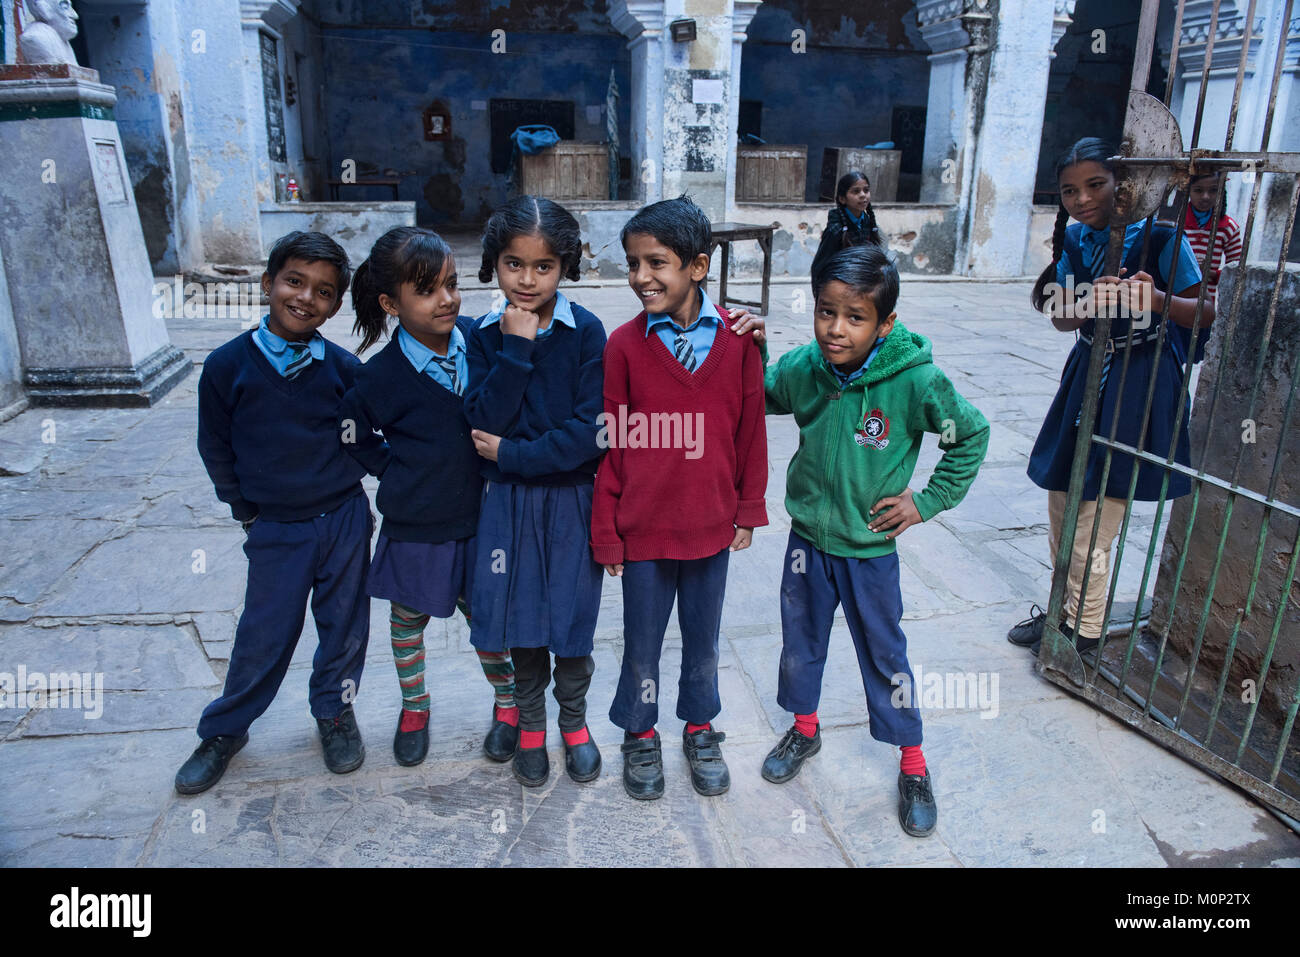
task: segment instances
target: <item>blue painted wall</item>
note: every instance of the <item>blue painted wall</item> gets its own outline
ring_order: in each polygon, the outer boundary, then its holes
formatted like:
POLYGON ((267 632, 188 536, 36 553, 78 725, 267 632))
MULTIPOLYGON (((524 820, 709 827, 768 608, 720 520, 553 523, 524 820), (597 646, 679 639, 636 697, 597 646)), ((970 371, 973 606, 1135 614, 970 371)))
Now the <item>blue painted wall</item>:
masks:
POLYGON ((929 87, 928 49, 918 30, 912 0, 882 0, 865 11, 847 12, 849 5, 828 0, 768 0, 757 10, 742 50, 741 99, 762 101, 761 137, 771 144, 808 144, 807 202, 817 202, 823 148, 861 146, 891 139, 893 107, 926 107, 929 87), (792 51, 793 30, 804 30, 806 53, 792 51))
MULTIPOLYGON (((622 95, 618 102, 621 156, 628 156, 630 56, 625 39, 609 28, 608 34, 506 33, 506 53, 493 54, 491 25, 479 32, 331 26, 323 19, 320 33, 325 66, 325 110, 331 175, 337 176, 345 158, 357 161, 358 174, 391 168, 403 173, 399 198, 416 201, 418 223, 431 226, 480 223, 511 195, 506 175, 491 172, 489 110, 473 108, 493 98, 573 100, 576 139, 601 143, 606 140, 604 113, 588 123, 586 106, 604 106, 611 64, 622 95), (427 142, 423 137, 423 111, 436 100, 450 108, 452 140, 427 142)), ((391 192, 352 189, 346 198, 385 199, 391 192)), ((322 17, 329 17, 328 4, 323 4, 322 17)))

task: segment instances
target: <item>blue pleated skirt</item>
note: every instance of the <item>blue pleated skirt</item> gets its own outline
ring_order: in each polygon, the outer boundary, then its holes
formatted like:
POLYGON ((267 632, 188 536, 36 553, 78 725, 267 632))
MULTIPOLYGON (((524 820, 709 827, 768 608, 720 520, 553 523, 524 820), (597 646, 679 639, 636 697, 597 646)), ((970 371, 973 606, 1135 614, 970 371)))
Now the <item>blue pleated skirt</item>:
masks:
POLYGON ((591 654, 600 600, 603 568, 592 559, 589 543, 593 488, 591 484, 551 487, 487 482, 484 489, 476 543, 471 603, 471 642, 478 650, 500 652, 510 648, 547 648, 557 657, 579 657, 591 654))
MULTIPOLYGON (((1185 351, 1168 338, 1158 353, 1154 342, 1133 349, 1122 393, 1119 387, 1124 358, 1122 350, 1113 354, 1102 393, 1094 434, 1109 437, 1114 413, 1120 409, 1115 439, 1165 459, 1176 442, 1174 462, 1189 466, 1188 401, 1184 401, 1182 417, 1175 421, 1180 395, 1185 351), (1145 441, 1138 445, 1147 390, 1153 366, 1158 369, 1145 441)), ((1058 389, 1031 453, 1028 475, 1037 486, 1050 491, 1067 491, 1077 432, 1076 422, 1083 402, 1091 347, 1080 339, 1068 355, 1058 389)), ((1105 496, 1126 499, 1135 465, 1138 473, 1134 500, 1153 501, 1159 498, 1166 469, 1153 463, 1139 463, 1134 457, 1117 451, 1113 453, 1105 496)), ((1099 491, 1107 448, 1094 444, 1090 446, 1083 497, 1095 500, 1099 491)), ((1166 499, 1178 498, 1190 492, 1190 478, 1170 470, 1166 499)))
POLYGON ((367 587, 370 596, 396 602, 436 618, 448 618, 455 612, 457 599, 471 595, 475 542, 473 537, 444 543, 428 543, 396 541, 380 534, 370 568, 367 587))

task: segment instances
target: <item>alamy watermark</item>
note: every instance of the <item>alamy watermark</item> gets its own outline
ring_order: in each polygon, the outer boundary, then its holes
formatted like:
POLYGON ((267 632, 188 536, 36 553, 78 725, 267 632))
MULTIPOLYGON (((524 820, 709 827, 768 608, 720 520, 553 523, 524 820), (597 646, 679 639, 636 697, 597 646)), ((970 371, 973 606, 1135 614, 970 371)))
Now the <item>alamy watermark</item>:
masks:
POLYGON ((259 317, 261 310, 261 285, 257 281, 183 282, 181 276, 173 276, 170 282, 157 280, 152 287, 152 313, 155 318, 210 318, 214 319, 235 318, 251 320, 259 317))
POLYGON ((82 710, 84 719, 99 719, 103 713, 103 673, 77 673, 28 671, 25 665, 19 665, 16 673, 0 672, 0 709, 56 708, 82 710))
POLYGON ((905 673, 895 673, 890 680, 895 689, 891 694, 891 703, 894 708, 917 708, 954 710, 973 709, 980 710, 980 719, 992 719, 999 715, 999 672, 926 672, 918 664, 914 670, 914 680, 905 673))
POLYGON ((1043 310, 1045 314, 1067 319, 1085 319, 1097 318, 1105 312, 1112 319, 1129 320, 1134 330, 1142 330, 1150 327, 1153 310, 1153 286, 1148 283, 1135 283, 1128 288, 1134 292, 1135 302, 1131 303, 1127 296, 1121 297, 1106 308, 1097 306, 1095 294, 1100 284, 1085 281, 1076 283, 1074 275, 1069 273, 1064 284, 1052 282, 1045 284, 1043 310))
POLYGON ((673 412, 630 412, 621 404, 615 414, 603 412, 597 416, 598 433, 597 442, 601 449, 681 449, 685 451, 684 457, 689 460, 703 457, 704 427, 704 414, 700 412, 689 413, 673 412))

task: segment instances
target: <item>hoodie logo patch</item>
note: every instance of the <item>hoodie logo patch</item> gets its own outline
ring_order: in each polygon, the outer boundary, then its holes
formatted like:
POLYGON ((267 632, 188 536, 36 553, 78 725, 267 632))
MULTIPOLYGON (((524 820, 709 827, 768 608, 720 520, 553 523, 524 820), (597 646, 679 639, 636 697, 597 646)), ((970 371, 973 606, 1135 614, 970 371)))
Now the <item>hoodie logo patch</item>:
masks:
POLYGON ((855 442, 860 446, 868 446, 881 451, 889 445, 888 437, 890 426, 889 420, 880 409, 874 409, 865 416, 861 427, 855 431, 855 442))

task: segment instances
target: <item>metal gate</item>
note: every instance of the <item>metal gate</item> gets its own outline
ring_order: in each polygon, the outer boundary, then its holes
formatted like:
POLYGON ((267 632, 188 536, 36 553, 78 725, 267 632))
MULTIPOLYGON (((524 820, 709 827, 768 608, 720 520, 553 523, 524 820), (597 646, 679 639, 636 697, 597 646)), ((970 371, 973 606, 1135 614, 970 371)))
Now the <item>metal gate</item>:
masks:
MULTIPOLYGON (((1229 369, 1234 335, 1240 337, 1245 270, 1239 268, 1229 297, 1220 288, 1215 325, 1221 352, 1205 365, 1215 370, 1213 388, 1188 409, 1197 342, 1209 336, 1197 316, 1183 373, 1178 415, 1191 415, 1190 468, 1175 461, 1176 431, 1167 456, 1145 451, 1159 363, 1152 363, 1137 444, 1116 441, 1120 412, 1132 416, 1138 410, 1116 406, 1110 421, 1097 421, 1102 385, 1123 391, 1130 364, 1134 322, 1115 345, 1104 384, 1105 348, 1092 347, 1038 668, 1041 674, 1191 761, 1219 775, 1292 818, 1300 818, 1300 743, 1291 742, 1300 700, 1294 661, 1278 662, 1300 644, 1295 586, 1300 547, 1300 502, 1276 497, 1297 394, 1294 356, 1289 376, 1270 380, 1271 398, 1285 411, 1259 435, 1276 435, 1276 450, 1241 443, 1234 465, 1206 469, 1211 429, 1198 444, 1196 422, 1214 423, 1227 376, 1250 376, 1244 361, 1229 369), (1163 478, 1150 535, 1131 533, 1138 468, 1133 467, 1109 583, 1100 647, 1082 653, 1059 629, 1089 454, 1093 446, 1105 450, 1088 555, 1094 555, 1112 458, 1119 453, 1161 469, 1163 478), (1162 522, 1175 510, 1166 493, 1172 476, 1185 475, 1192 485, 1167 533, 1162 621, 1147 620, 1143 606, 1160 546, 1162 522), (1235 506, 1240 514, 1260 513, 1252 563, 1224 561, 1235 506), (1125 549, 1145 552, 1136 606, 1130 616, 1116 600, 1125 549), (1212 615, 1216 589, 1232 578, 1248 591, 1228 628, 1222 606, 1212 615), (1271 461, 1268 481, 1242 482, 1242 461, 1247 452, 1271 461), (1187 564, 1194 532, 1198 532, 1202 561, 1187 564), (1271 559, 1268 589, 1259 587, 1266 546, 1271 559), (1242 657, 1243 628, 1253 636, 1249 661, 1242 657)), ((1266 357, 1279 320, 1292 325, 1298 320, 1294 304, 1278 308, 1300 192, 1300 153, 1267 152, 1295 0, 1286 0, 1276 50, 1259 49, 1260 70, 1272 56, 1272 78, 1258 151, 1236 149, 1237 116, 1256 19, 1257 0, 1250 0, 1223 151, 1199 148, 1221 0, 1214 0, 1191 140, 1184 150, 1176 122, 1171 133, 1161 122, 1173 117, 1146 93, 1130 93, 1116 194, 1117 216, 1111 231, 1105 275, 1116 275, 1123 251, 1124 223, 1146 219, 1153 186, 1164 194, 1192 174, 1217 173, 1220 199, 1210 222, 1218 224, 1226 197, 1224 174, 1243 171, 1253 183, 1243 237, 1245 267, 1266 178, 1275 192, 1289 187, 1290 203, 1265 318, 1249 332, 1260 339, 1243 425, 1259 406, 1266 357)), ((1159 0, 1143 0, 1131 87, 1146 90, 1154 51, 1159 0)), ((1164 107, 1168 107, 1174 87, 1185 1, 1178 0, 1164 107)), ((1157 350, 1172 333, 1167 296, 1163 313, 1150 324, 1158 333, 1157 350)), ((1098 314, 1093 342, 1108 342, 1114 317, 1098 314)), ((1188 191, 1181 189, 1174 243, 1182 243, 1188 191)), ((1216 245, 1213 234, 1201 271, 1206 274, 1216 245)), ((1081 602, 1069 625, 1077 632, 1084 609, 1081 602)), ((1145 264, 1151 227, 1147 226, 1141 253, 1145 264)), ((1092 561, 1082 571, 1086 591, 1092 561)), ((1090 534, 1088 522, 1076 533, 1090 534)))

